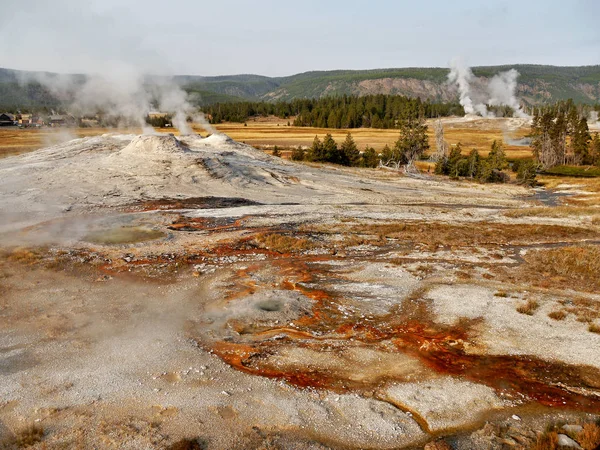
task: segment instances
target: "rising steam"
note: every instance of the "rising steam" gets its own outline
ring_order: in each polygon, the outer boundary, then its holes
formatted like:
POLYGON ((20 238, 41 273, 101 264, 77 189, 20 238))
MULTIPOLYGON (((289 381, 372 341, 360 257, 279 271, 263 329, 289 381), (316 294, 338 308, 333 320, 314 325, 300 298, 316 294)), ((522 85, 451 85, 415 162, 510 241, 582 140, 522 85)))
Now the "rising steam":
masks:
POLYGON ((514 117, 527 117, 515 95, 519 73, 514 69, 497 74, 490 80, 486 82, 476 78, 471 69, 464 62, 459 59, 454 59, 450 64, 450 72, 447 80, 458 88, 460 103, 467 114, 478 114, 484 117, 489 117, 494 115, 488 111, 487 105, 496 106, 508 106, 514 109, 514 117))
POLYGON ((129 65, 113 65, 110 71, 85 76, 23 72, 20 79, 21 84, 36 82, 48 89, 74 116, 90 116, 100 113, 106 118, 122 121, 122 126, 136 125, 142 128, 144 134, 151 134, 155 131, 145 121, 149 112, 157 109, 172 114, 173 125, 183 134, 194 134, 192 128, 188 122, 188 117, 201 124, 211 133, 215 132, 207 123, 204 117, 193 104, 187 93, 169 77, 148 77, 129 65))

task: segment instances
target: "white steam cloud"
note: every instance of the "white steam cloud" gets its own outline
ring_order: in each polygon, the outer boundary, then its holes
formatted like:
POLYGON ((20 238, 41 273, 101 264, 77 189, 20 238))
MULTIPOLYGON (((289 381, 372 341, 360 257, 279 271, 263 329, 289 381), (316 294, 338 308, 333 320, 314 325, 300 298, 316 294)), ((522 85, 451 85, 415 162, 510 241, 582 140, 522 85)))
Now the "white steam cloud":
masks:
POLYGON ((192 126, 187 121, 188 117, 206 126, 206 121, 203 116, 192 103, 187 93, 169 77, 147 77, 130 65, 119 64, 111 66, 111 71, 85 76, 23 72, 19 81, 24 84, 37 82, 45 87, 64 104, 70 114, 77 116, 86 116, 100 114, 105 118, 123 120, 123 125, 135 124, 142 128, 144 133, 154 133, 153 128, 148 125, 145 120, 150 111, 157 110, 172 114, 173 125, 183 134, 193 134, 192 126))
POLYGON ((457 87, 459 94, 459 100, 464 109, 467 114, 478 114, 484 117, 494 116, 488 109, 486 105, 497 106, 508 106, 514 109, 514 117, 527 117, 516 97, 517 81, 519 74, 515 69, 499 73, 486 82, 480 80, 475 77, 470 67, 465 64, 461 59, 453 59, 450 64, 450 72, 448 75, 448 81, 457 87))

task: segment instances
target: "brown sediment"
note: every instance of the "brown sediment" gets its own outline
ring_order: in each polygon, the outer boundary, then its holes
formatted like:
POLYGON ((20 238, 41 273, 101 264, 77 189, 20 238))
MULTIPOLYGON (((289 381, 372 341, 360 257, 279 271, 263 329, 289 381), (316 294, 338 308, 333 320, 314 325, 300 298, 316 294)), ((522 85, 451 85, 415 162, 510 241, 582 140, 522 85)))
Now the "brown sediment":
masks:
POLYGON ((192 197, 183 199, 169 198, 146 200, 124 206, 124 212, 143 212, 161 210, 168 211, 168 210, 191 209, 212 209, 259 205, 261 204, 244 198, 230 197, 192 197))
MULTIPOLYGON (((319 263, 337 259, 329 255, 305 256, 277 252, 257 247, 250 242, 254 238, 250 236, 191 253, 175 254, 142 255, 127 262, 114 259, 105 263, 106 254, 82 250, 63 255, 53 255, 57 258, 97 260, 96 268, 102 273, 113 275, 135 267, 209 262, 217 258, 229 256, 267 256, 269 262, 255 262, 243 269, 237 270, 231 278, 232 284, 224 300, 230 302, 255 293, 264 287, 251 276, 268 264, 269 271, 280 279, 268 287, 296 291, 313 300, 312 311, 294 321, 273 327, 247 327, 242 322, 229 324, 244 337, 245 343, 227 342, 218 340, 204 345, 233 367, 247 373, 284 380, 298 387, 328 389, 339 392, 373 390, 377 385, 349 380, 313 367, 274 368, 268 364, 268 356, 277 354, 282 345, 293 345, 319 351, 342 351, 349 343, 386 352, 394 351, 389 344, 393 343, 396 351, 416 358, 435 373, 457 376, 492 387, 505 398, 525 403, 533 401, 542 405, 599 413, 600 409, 599 383, 600 371, 591 367, 581 367, 546 361, 527 356, 499 355, 482 355, 469 352, 467 344, 473 335, 476 323, 465 321, 452 327, 437 324, 431 319, 424 302, 420 301, 418 293, 389 315, 373 319, 342 316, 336 307, 345 301, 339 295, 315 286, 336 281, 336 276, 319 263)), ((226 225, 213 226, 204 219, 186 219, 181 224, 192 222, 200 228, 219 231, 233 227, 244 227, 243 218, 226 225)), ((45 259, 41 254, 36 261, 45 259)))
POLYGON ((170 224, 167 228, 174 231, 186 231, 190 232, 201 231, 219 232, 226 231, 232 231, 239 230, 244 228, 244 221, 248 218, 244 216, 244 217, 238 219, 222 218, 192 218, 181 216, 170 224))
POLYGON ((400 222, 385 221, 366 224, 341 225, 332 230, 323 225, 312 226, 308 225, 304 229, 317 231, 323 233, 345 233, 355 235, 368 235, 400 239, 413 242, 449 246, 478 246, 511 244, 512 245, 539 242, 572 241, 598 238, 598 232, 587 228, 558 225, 530 224, 506 224, 485 222, 481 223, 474 223, 469 226, 439 222, 410 221, 400 222))
MULTIPOLYGON (((283 323, 281 327, 259 328, 241 328, 245 340, 244 344, 218 342, 208 347, 230 365, 247 373, 284 380, 299 388, 320 388, 340 392, 374 390, 385 380, 377 379, 375 385, 338 377, 324 369, 315 368, 307 364, 306 368, 278 368, 268 364, 268 355, 276 355, 281 345, 309 348, 316 351, 340 351, 348 347, 348 343, 390 353, 390 342, 401 353, 415 358, 435 373, 455 376, 492 387, 504 398, 522 404, 533 402, 546 406, 600 413, 600 383, 593 381, 600 379, 600 371, 592 367, 583 367, 542 360, 531 356, 505 355, 482 355, 469 352, 468 346, 478 320, 464 320, 453 326, 443 326, 432 321, 423 302, 413 301, 386 316, 375 319, 360 319, 339 316, 335 310, 335 305, 344 300, 325 290, 307 287, 316 283, 317 278, 334 278, 323 266, 316 267, 310 263, 327 258, 282 258, 270 262, 272 268, 286 278, 278 284, 280 288, 295 290, 314 300, 311 314, 295 320, 292 327, 283 323)), ((237 286, 248 286, 246 281, 252 272, 260 268, 259 264, 236 274, 237 286)), ((254 292, 261 286, 251 285, 254 292)))
POLYGON ((463 378, 492 387, 505 398, 520 401, 535 401, 546 406, 578 409, 596 413, 600 412, 600 393, 597 389, 598 385, 590 379, 589 373, 593 371, 600 380, 600 370, 590 367, 582 367, 542 360, 531 356, 493 355, 481 355, 468 353, 463 346, 469 332, 461 328, 451 328, 433 332, 424 332, 423 324, 414 323, 412 328, 396 334, 394 341, 400 351, 417 357, 426 365, 438 373, 450 375, 458 375, 463 378), (582 394, 583 389, 587 391, 588 395, 582 394))

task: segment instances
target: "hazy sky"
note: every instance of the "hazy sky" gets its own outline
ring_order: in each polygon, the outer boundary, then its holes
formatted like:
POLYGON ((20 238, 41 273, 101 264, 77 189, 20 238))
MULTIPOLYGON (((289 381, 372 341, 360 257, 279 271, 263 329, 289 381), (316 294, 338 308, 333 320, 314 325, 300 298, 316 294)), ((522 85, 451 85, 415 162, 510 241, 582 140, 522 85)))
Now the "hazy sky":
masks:
POLYGON ((446 67, 452 58, 461 57, 472 65, 488 65, 509 63, 533 63, 563 65, 600 64, 600 0, 409 0, 329 0, 253 0, 30 0, 25 3, 11 0, 0 0, 0 67, 67 72, 96 72, 131 66, 153 73, 207 75, 249 73, 277 76, 312 70, 381 68, 386 67, 437 66, 446 67))

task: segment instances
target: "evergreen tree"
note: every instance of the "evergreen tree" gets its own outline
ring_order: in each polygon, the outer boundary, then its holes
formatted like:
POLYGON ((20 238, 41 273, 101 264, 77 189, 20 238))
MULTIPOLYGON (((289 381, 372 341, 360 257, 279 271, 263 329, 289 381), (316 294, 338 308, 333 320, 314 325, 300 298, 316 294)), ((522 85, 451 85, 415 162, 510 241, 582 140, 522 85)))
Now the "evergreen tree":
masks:
POLYGON ((571 136, 571 145, 573 152, 573 159, 575 164, 592 164, 589 149, 591 138, 586 118, 582 117, 576 124, 571 136))
POLYGON ((396 142, 394 147, 385 158, 382 158, 383 164, 399 168, 400 165, 405 164, 409 167, 429 148, 427 133, 427 126, 422 118, 408 118, 400 121, 400 137, 396 142))
POLYGON ((490 152, 487 159, 487 163, 495 170, 502 170, 507 167, 507 163, 505 153, 503 148, 502 141, 494 140, 492 144, 490 152))
POLYGON ((480 181, 492 183, 496 182, 503 183, 509 181, 510 177, 502 171, 507 165, 506 157, 503 148, 501 141, 497 141, 495 140, 492 145, 488 158, 481 162, 480 169, 478 177, 480 181))
POLYGON ((337 116, 338 118, 338 112, 336 111, 332 111, 329 115, 327 122, 328 129, 329 128, 337 128, 338 121, 337 116))
POLYGON ((461 174, 459 168, 461 160, 463 159, 462 154, 462 146, 460 142, 452 148, 448 156, 447 169, 446 175, 447 174, 452 178, 458 178, 461 174))
POLYGON ((381 157, 381 161, 383 165, 386 165, 393 160, 393 154, 392 150, 387 143, 382 150, 381 157))
POLYGON ((553 113, 549 112, 541 112, 536 109, 532 122, 531 132, 532 140, 532 147, 535 159, 545 168, 549 168, 559 164, 562 159, 558 154, 557 150, 554 146, 554 142, 551 138, 555 126, 553 113))
POLYGON ((457 175, 457 177, 464 177, 468 176, 469 172, 469 162, 468 158, 463 156, 457 161, 456 166, 455 172, 457 175))
POLYGON ((517 182, 524 185, 531 186, 535 186, 536 182, 537 164, 532 160, 525 160, 518 163, 517 176, 517 182))
POLYGON ((342 154, 342 163, 345 165, 354 166, 358 166, 361 160, 361 156, 359 151, 351 134, 352 133, 348 133, 345 140, 341 145, 340 150, 342 154))
POLYGON ((453 147, 448 155, 439 159, 436 163, 435 170, 435 174, 448 175, 452 178, 456 179, 460 177, 467 177, 474 178, 478 176, 481 168, 481 159, 477 150, 473 149, 468 156, 462 155, 462 145, 459 143, 453 147))
POLYGON ((600 137, 599 133, 594 133, 594 135, 591 144, 590 156, 591 164, 595 165, 600 167, 600 137))
POLYGON ((355 96, 325 97, 317 99, 296 99, 289 102, 252 102, 218 103, 205 106, 204 109, 210 119, 211 123, 219 123, 223 121, 238 122, 242 123, 252 117, 273 115, 285 119, 295 115, 294 126, 303 126, 341 128, 345 127, 352 128, 366 127, 381 128, 393 128, 400 119, 404 117, 416 118, 420 116, 430 118, 465 113, 459 103, 432 103, 415 98, 393 95, 379 95, 355 96))
POLYGON ((468 157, 468 172, 466 176, 469 176, 470 178, 474 178, 478 175, 480 170, 481 160, 479 153, 477 149, 473 149, 470 153, 468 157))
POLYGON ((401 121, 400 125, 401 135, 395 146, 402 154, 405 161, 410 164, 422 156, 429 147, 427 133, 427 126, 422 118, 408 118, 410 119, 401 121))
POLYGON ((531 131, 532 143, 535 159, 544 169, 563 164, 591 164, 594 159, 591 155, 589 145, 591 138, 587 124, 586 116, 590 111, 590 107, 576 106, 572 99, 554 104, 537 107, 534 111, 531 131))
POLYGON ((558 164, 566 164, 568 158, 566 146, 568 130, 568 123, 567 118, 564 112, 559 110, 554 121, 554 127, 551 128, 550 138, 554 149, 558 164))
POLYGON ((360 163, 361 167, 374 168, 378 166, 380 160, 378 154, 374 148, 367 146, 362 154, 360 163))
POLYGON ((301 161, 305 159, 306 155, 305 151, 302 147, 298 146, 298 147, 292 150, 291 159, 294 161, 301 161))
POLYGON ((324 152, 323 145, 316 134, 312 145, 309 149, 305 158, 310 161, 320 162, 324 161, 324 152))
POLYGON ((435 174, 440 175, 448 175, 450 170, 448 162, 449 162, 447 155, 446 157, 440 158, 437 161, 435 165, 434 172, 435 174))
POLYGON ((323 141, 322 147, 323 157, 320 161, 338 164, 342 162, 341 154, 338 148, 336 143, 331 134, 328 133, 325 137, 323 141))

